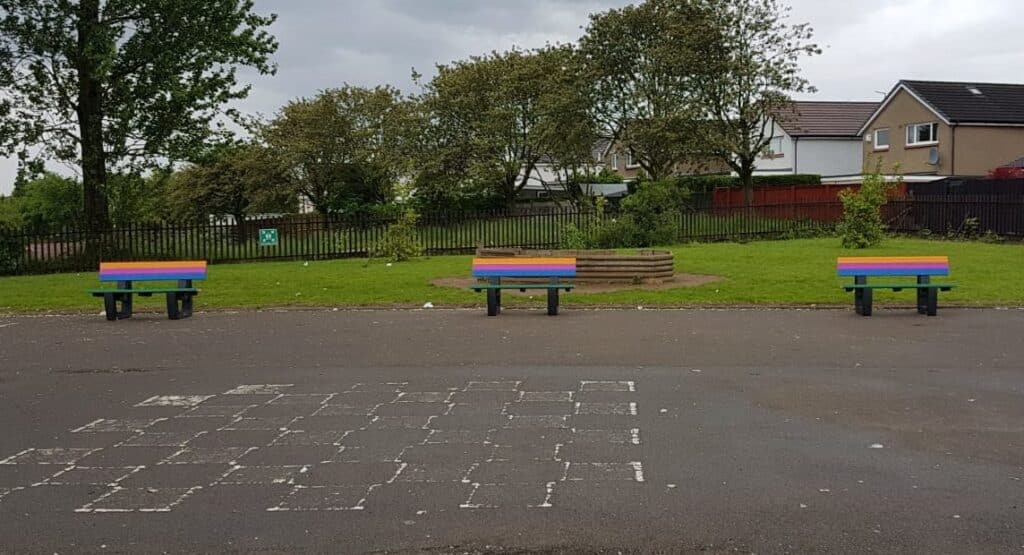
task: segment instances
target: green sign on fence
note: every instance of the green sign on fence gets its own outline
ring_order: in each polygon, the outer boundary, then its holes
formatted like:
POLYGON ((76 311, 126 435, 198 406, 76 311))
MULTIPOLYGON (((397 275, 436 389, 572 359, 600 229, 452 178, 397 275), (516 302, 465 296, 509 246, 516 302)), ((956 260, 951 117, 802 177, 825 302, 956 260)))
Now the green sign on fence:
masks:
POLYGON ((259 243, 261 247, 273 247, 278 245, 278 230, 273 228, 259 229, 259 243))

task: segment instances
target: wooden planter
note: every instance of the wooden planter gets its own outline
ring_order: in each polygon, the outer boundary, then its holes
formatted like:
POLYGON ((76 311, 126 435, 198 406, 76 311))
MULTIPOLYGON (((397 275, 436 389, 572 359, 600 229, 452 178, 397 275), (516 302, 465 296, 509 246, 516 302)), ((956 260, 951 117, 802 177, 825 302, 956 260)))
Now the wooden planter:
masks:
POLYGON ((674 274, 674 256, 670 251, 640 250, 630 253, 620 253, 610 250, 529 250, 514 248, 482 248, 477 251, 478 257, 575 257, 577 261, 577 278, 567 281, 586 282, 641 283, 655 283, 671 280, 674 274))

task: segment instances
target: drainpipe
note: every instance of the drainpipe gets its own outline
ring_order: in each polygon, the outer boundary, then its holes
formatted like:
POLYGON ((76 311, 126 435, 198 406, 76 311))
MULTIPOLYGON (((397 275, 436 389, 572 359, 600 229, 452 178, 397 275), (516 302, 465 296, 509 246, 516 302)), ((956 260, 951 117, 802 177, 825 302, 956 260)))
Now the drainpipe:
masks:
POLYGON ((956 145, 955 136, 957 127, 955 124, 951 124, 951 147, 950 176, 956 176, 955 167, 955 151, 956 145))
POLYGON ((798 160, 799 144, 798 146, 799 137, 793 137, 794 148, 793 163, 793 170, 794 174, 799 174, 798 165, 798 160))

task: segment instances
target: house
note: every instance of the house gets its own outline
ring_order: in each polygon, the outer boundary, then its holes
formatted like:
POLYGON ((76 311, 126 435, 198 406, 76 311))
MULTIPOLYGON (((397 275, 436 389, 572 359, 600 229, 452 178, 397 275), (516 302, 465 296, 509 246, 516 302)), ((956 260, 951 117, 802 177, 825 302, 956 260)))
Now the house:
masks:
MULTIPOLYGON (((627 181, 635 181, 643 171, 639 162, 635 160, 629 149, 611 139, 603 138, 597 141, 592 151, 595 162, 621 176, 627 181)), ((715 174, 727 173, 730 171, 729 166, 719 159, 711 157, 704 157, 697 160, 683 162, 675 165, 673 172, 676 175, 715 174)))
POLYGON ((1024 85, 963 82, 948 82, 903 80, 897 84, 859 130, 863 137, 863 157, 866 167, 872 167, 880 160, 886 172, 898 164, 900 174, 908 176, 982 176, 1024 153, 1024 85))
POLYGON ((795 101, 774 117, 771 126, 772 133, 769 146, 756 162, 754 175, 785 174, 816 174, 826 178, 835 178, 860 175, 863 167, 863 154, 860 130, 866 120, 880 105, 875 102, 795 101))

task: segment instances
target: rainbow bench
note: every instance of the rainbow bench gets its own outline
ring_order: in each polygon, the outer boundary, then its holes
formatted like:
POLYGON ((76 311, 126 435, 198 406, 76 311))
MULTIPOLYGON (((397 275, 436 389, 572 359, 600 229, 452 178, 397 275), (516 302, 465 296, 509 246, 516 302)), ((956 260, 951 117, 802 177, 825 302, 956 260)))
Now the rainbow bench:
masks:
POLYGON ((157 294, 166 294, 168 317, 173 320, 190 317, 193 309, 192 298, 200 293, 193 285, 193 280, 205 280, 207 275, 207 261, 150 261, 148 262, 105 262, 100 264, 99 275, 100 282, 116 282, 116 288, 104 288, 87 290, 92 296, 103 297, 107 320, 129 319, 132 315, 132 295, 147 297, 157 294), (176 281, 177 287, 147 288, 134 288, 134 282, 144 282, 157 281, 176 281))
POLYGON ((576 277, 576 258, 504 258, 475 258, 472 263, 472 276, 487 281, 469 287, 476 292, 487 291, 487 316, 499 315, 501 308, 501 290, 506 289, 517 289, 523 292, 534 289, 547 289, 547 301, 548 315, 558 315, 559 291, 571 291, 575 285, 560 282, 561 278, 576 277), (538 278, 547 280, 547 283, 502 283, 502 278, 538 278))
POLYGON ((918 256, 916 257, 838 257, 837 262, 837 274, 842 277, 854 277, 854 284, 842 285, 845 291, 854 293, 855 309, 856 313, 865 316, 872 315, 872 290, 877 289, 890 289, 897 292, 907 288, 917 290, 917 313, 933 316, 937 315, 937 299, 939 291, 949 291, 957 286, 953 284, 931 283, 931 276, 949 276, 949 262, 947 256, 918 256), (893 276, 916 277, 916 283, 907 283, 868 284, 868 277, 890 277, 893 276))

